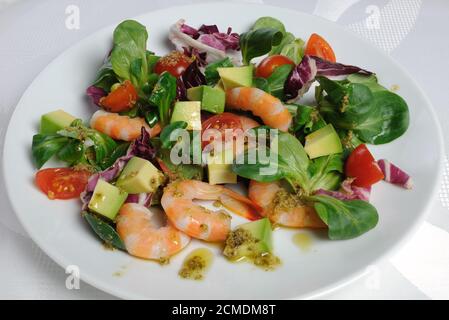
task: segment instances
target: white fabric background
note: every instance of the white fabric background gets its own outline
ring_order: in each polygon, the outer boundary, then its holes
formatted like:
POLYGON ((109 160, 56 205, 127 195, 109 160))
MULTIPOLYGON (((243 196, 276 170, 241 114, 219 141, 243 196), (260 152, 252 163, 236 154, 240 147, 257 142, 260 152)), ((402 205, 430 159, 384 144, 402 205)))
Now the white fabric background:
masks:
MULTIPOLYGON (((0 139, 2 148, 5 130, 11 113, 20 97, 34 78, 52 59, 79 40, 105 26, 116 23, 122 19, 160 8, 181 4, 203 2, 191 0, 130 0, 126 1, 110 0, 0 0, 0 139), (66 7, 73 4, 80 8, 81 25, 79 30, 69 30, 65 27, 66 7)), ((427 93, 438 112, 446 136, 449 132, 445 125, 449 118, 447 95, 449 84, 445 77, 449 72, 449 46, 446 33, 449 28, 449 2, 442 0, 379 0, 322 0, 310 1, 288 0, 247 0, 290 8, 317 15, 336 22, 368 39, 387 52, 410 72, 427 93)), ((327 299, 449 299, 449 184, 448 167, 446 166, 441 192, 436 199, 426 222, 409 243, 391 259, 376 266, 370 266, 366 277, 323 297, 327 299)), ((3 180, 0 181, 0 298, 7 299, 109 299, 114 298, 82 282, 79 290, 68 290, 65 285, 66 273, 45 255, 28 237, 16 219, 5 193, 3 180)))

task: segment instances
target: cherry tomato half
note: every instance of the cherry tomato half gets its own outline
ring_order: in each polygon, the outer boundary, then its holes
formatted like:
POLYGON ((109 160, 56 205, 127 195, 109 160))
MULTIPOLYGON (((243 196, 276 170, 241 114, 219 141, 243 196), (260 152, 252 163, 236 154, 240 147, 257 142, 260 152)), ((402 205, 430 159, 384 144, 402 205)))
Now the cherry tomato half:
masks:
MULTIPOLYGON (((237 115, 230 113, 224 113, 213 116, 202 123, 202 128, 203 132, 208 129, 217 129, 221 134, 224 141, 225 138, 225 130, 228 129, 236 130, 237 129, 242 129, 242 125, 240 119, 237 115)), ((202 146, 203 148, 213 141, 203 141, 202 146)))
POLYGON ((355 148, 349 156, 346 162, 345 169, 345 174, 349 177, 355 178, 353 184, 360 187, 368 187, 383 179, 384 175, 382 171, 372 155, 364 143, 355 148))
POLYGON ((289 64, 294 66, 295 64, 292 60, 285 56, 281 55, 273 55, 265 58, 260 62, 256 69, 256 77, 269 78, 271 75, 277 67, 284 65, 289 64))
POLYGON ((71 199, 79 197, 81 193, 85 188, 91 174, 92 173, 86 170, 76 170, 72 168, 51 168, 47 169, 44 169, 37 172, 35 178, 36 183, 41 190, 52 200, 57 199, 71 199))
POLYGON ((112 112, 120 112, 128 110, 133 107, 137 100, 137 91, 129 80, 126 80, 107 96, 100 99, 100 105, 106 110, 112 112))
POLYGON ((331 62, 335 63, 336 61, 335 53, 327 41, 323 38, 317 34, 313 33, 310 37, 307 43, 305 51, 305 55, 316 56, 331 62))
POLYGON ((188 57, 182 53, 177 51, 174 51, 169 54, 159 59, 155 66, 154 72, 158 74, 162 74, 165 70, 174 76, 178 77, 184 73, 184 72, 193 61, 193 59, 188 57))

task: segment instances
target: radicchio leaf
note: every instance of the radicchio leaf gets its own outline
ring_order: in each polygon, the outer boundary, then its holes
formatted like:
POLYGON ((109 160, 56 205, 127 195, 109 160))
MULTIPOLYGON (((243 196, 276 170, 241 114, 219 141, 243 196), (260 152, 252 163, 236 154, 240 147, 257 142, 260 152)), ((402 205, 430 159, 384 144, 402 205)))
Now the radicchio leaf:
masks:
POLYGON ((309 56, 305 55, 302 60, 292 71, 286 81, 284 88, 284 92, 286 99, 290 100, 302 95, 307 92, 314 80, 317 74, 316 61, 309 56))
POLYGON ((336 191, 331 191, 322 189, 318 190, 315 194, 322 195, 327 195, 336 198, 340 200, 356 200, 356 199, 365 201, 369 202, 370 195, 371 191, 371 187, 365 188, 355 186, 351 183, 355 180, 352 178, 347 178, 344 182, 343 180, 340 190, 336 191))
POLYGON ((126 199, 125 203, 136 203, 142 205, 146 207, 150 206, 152 199, 153 194, 151 193, 141 193, 139 194, 132 194, 128 195, 127 199, 126 199))
POLYGON ((413 183, 411 177, 405 172, 401 169, 385 159, 377 160, 377 162, 384 175, 384 181, 397 185, 406 189, 412 189, 413 183))
POLYGON ((365 75, 369 75, 373 74, 372 72, 362 69, 356 66, 349 65, 345 65, 340 63, 334 63, 315 56, 310 56, 316 62, 317 74, 321 76, 335 76, 348 75, 358 73, 365 75))
POLYGON ((192 62, 189 66, 184 72, 181 77, 182 81, 183 82, 186 89, 203 85, 207 84, 206 83, 206 79, 204 75, 199 68, 197 61, 192 62))
POLYGON ((91 86, 86 90, 86 94, 91 98, 92 102, 98 106, 100 106, 100 100, 107 95, 107 92, 101 88, 95 86, 91 86))
POLYGON ((287 79, 284 90, 287 99, 292 100, 303 95, 307 92, 317 76, 324 76, 328 77, 341 76, 357 73, 368 75, 374 74, 371 72, 360 68, 356 66, 346 65, 339 63, 333 63, 315 56, 309 56, 305 55, 302 60, 292 71, 287 79))
POLYGON ((219 32, 217 25, 202 25, 198 30, 190 26, 185 24, 185 20, 181 19, 169 29, 169 39, 175 46, 178 51, 182 51, 195 49, 200 53, 206 56, 207 62, 211 62, 223 59, 227 56, 230 56, 235 64, 239 64, 241 60, 241 54, 236 52, 239 50, 239 42, 240 38, 238 34, 232 32, 232 28, 228 28, 226 33, 219 32))
POLYGON ((217 25, 205 25, 203 24, 198 30, 199 33, 206 34, 210 34, 219 33, 219 29, 218 29, 217 25))

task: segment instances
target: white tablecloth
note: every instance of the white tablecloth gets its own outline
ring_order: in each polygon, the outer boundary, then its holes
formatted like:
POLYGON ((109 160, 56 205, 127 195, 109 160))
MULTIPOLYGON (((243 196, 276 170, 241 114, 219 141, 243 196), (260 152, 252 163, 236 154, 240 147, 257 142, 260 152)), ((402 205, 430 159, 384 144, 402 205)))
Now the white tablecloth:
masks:
MULTIPOLYGON (((1 144, 12 111, 25 90, 37 74, 55 57, 76 42, 100 28, 151 10, 181 4, 203 2, 188 0, 130 0, 126 1, 110 0, 51 0, 0 0, 0 126, 1 144), (72 5, 80 9, 80 29, 70 29, 66 28, 67 8, 72 5)), ((449 72, 449 44, 446 33, 449 28, 449 2, 444 0, 386 0, 382 1, 368 0, 320 0, 316 1, 278 0, 249 1, 290 8, 321 16, 360 34, 390 54, 410 72, 429 96, 438 112, 445 135, 449 134, 449 128, 444 126, 449 119, 448 101, 449 83, 445 77, 449 72)), ((435 200, 427 221, 409 242, 390 260, 368 268, 368 275, 323 297, 329 299, 449 299, 449 182, 448 171, 446 166, 441 192, 435 200)), ((113 297, 82 282, 79 290, 68 290, 65 285, 67 276, 64 271, 45 255, 28 237, 14 215, 4 190, 3 177, 0 182, 0 299, 109 299, 113 297)))

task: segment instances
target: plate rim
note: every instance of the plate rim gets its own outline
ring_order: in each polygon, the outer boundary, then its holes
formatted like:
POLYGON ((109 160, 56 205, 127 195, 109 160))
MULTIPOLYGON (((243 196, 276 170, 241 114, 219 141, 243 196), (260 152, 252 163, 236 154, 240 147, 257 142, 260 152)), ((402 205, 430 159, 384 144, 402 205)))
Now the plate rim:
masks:
MULTIPOLYGON (((273 8, 298 15, 311 16, 326 25, 332 27, 369 45, 374 51, 393 63, 408 79, 407 79, 418 91, 419 96, 426 102, 427 108, 434 123, 437 134, 439 155, 437 173, 437 181, 433 186, 428 201, 409 229, 403 234, 401 238, 376 258, 371 261, 371 265, 376 264, 389 258, 403 246, 416 232, 428 215, 433 202, 437 196, 442 180, 445 149, 442 128, 435 109, 430 99, 421 87, 405 68, 392 57, 366 39, 336 23, 319 16, 289 8, 279 6, 254 3, 217 2, 215 1, 171 6, 143 13, 137 16, 123 18, 128 19, 140 20, 147 15, 174 9, 181 12, 183 8, 211 6, 260 7, 267 9, 273 8)), ((51 60, 34 78, 24 91, 9 118, 6 133, 3 140, 2 171, 7 196, 14 213, 32 241, 36 243, 43 252, 65 270, 70 263, 59 253, 44 246, 38 236, 33 232, 33 228, 28 228, 21 216, 15 202, 12 201, 11 189, 6 169, 6 150, 11 140, 11 124, 16 115, 18 106, 22 103, 24 96, 46 70, 58 60, 63 58, 76 47, 81 46, 90 39, 105 31, 114 27, 116 22, 96 30, 69 46, 51 60)), ((348 275, 320 288, 288 299, 315 299, 336 291, 361 278, 367 274, 366 265, 348 275)), ((84 272, 79 276, 81 280, 92 286, 121 299, 148 299, 150 298, 128 291, 124 292, 117 289, 112 285, 96 279, 88 273, 84 272)))

